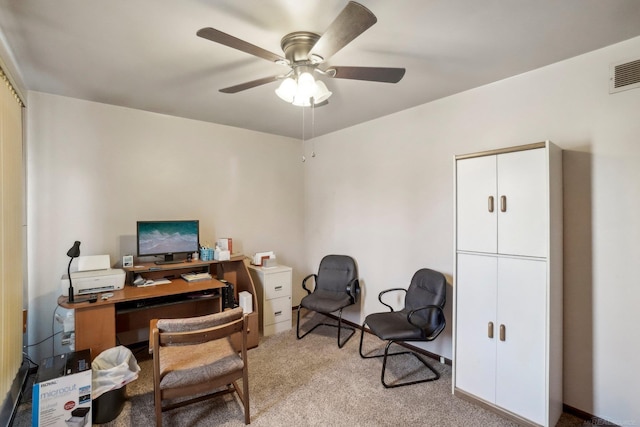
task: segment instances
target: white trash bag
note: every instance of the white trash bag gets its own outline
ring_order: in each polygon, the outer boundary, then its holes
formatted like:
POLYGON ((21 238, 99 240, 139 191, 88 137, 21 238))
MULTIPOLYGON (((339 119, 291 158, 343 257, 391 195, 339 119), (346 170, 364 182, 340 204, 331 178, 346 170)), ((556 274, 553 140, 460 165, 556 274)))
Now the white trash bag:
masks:
POLYGON ((123 346, 118 346, 106 350, 99 354, 93 361, 91 365, 92 369, 92 399, 96 399, 106 392, 120 388, 129 383, 137 379, 140 368, 134 355, 129 349, 123 346))

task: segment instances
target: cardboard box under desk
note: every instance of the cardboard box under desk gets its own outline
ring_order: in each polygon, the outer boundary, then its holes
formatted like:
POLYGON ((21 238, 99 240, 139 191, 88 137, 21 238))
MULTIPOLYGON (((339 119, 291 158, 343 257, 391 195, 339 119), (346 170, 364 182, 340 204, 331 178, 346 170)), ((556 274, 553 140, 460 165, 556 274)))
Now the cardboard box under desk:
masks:
POLYGON ((92 422, 91 380, 92 382, 91 355, 90 350, 81 350, 83 351, 72 352, 44 359, 39 367, 33 388, 32 397, 32 426, 41 427, 91 426, 92 422))

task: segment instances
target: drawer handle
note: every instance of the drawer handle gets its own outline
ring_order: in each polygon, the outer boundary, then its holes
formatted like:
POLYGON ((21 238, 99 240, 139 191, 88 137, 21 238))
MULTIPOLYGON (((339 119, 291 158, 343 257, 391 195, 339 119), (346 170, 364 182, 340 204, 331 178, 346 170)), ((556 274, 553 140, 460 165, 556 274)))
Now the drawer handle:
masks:
POLYGON ((279 285, 281 286, 277 286, 273 289, 277 290, 275 291, 282 290, 283 286, 279 285))
POLYGON ((282 314, 282 311, 278 311, 273 314, 276 316, 278 316, 282 314))

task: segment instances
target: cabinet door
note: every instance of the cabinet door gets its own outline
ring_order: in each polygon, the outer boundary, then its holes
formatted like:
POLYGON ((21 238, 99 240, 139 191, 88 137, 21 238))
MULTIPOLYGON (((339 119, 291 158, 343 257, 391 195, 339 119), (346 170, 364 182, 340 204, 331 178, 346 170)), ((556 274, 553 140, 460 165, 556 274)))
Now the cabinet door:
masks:
POLYGON ((490 253, 497 253, 497 248, 496 181, 496 155, 480 157, 457 160, 456 168, 457 240, 457 250, 490 253))
POLYGON ((534 256, 545 257, 547 253, 547 241, 548 227, 546 155, 546 149, 536 149, 497 155, 498 233, 498 252, 502 254, 534 256))
POLYGON ((497 326, 495 322, 497 294, 497 257, 463 254, 458 254, 457 264, 456 293, 456 327, 455 386, 465 391, 490 402, 495 402, 496 357, 497 326))
POLYGON ((503 325, 506 331, 503 338, 498 332, 497 351, 496 404, 508 410, 540 424, 545 424, 546 333, 547 329, 546 320, 547 305, 546 300, 546 262, 542 261, 510 258, 499 258, 498 263, 498 290, 497 319, 498 331, 503 325))

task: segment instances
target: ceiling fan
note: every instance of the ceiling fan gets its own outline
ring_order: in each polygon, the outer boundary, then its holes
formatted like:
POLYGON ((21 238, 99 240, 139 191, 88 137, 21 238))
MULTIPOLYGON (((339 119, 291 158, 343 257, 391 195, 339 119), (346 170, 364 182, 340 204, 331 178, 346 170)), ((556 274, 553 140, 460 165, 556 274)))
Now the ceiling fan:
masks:
POLYGON ((295 105, 305 106, 325 104, 331 93, 322 81, 314 79, 313 75, 317 74, 331 78, 349 79, 391 83, 398 83, 406 73, 404 68, 346 66, 329 66, 326 62, 329 58, 377 22, 375 15, 361 4, 350 1, 322 35, 306 31, 291 32, 282 38, 281 47, 285 56, 276 54, 213 28, 207 27, 196 32, 198 36, 290 68, 287 74, 266 77, 220 89, 224 93, 235 93, 279 80, 283 80, 276 92, 280 98, 295 105))

